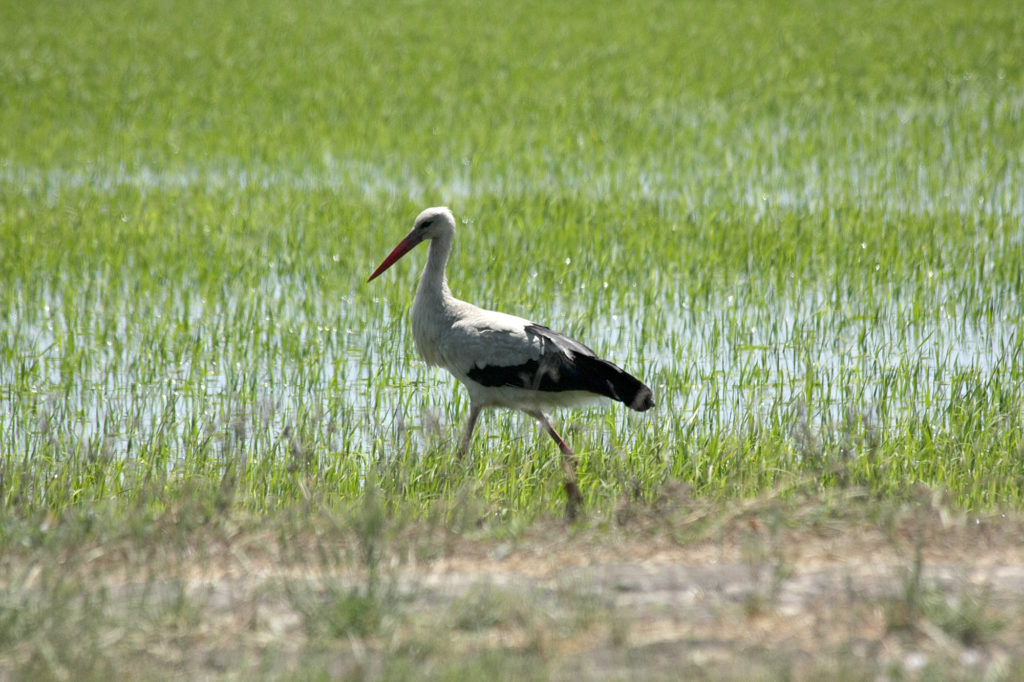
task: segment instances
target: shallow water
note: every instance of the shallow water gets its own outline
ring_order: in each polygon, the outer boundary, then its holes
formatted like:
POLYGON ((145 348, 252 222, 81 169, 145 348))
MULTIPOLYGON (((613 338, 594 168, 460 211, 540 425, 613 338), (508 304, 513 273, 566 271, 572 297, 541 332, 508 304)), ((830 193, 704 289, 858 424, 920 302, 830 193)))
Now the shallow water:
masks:
MULTIPOLYGON (((201 298, 187 280, 138 294, 125 282, 115 286, 101 270, 70 283, 62 272, 27 295, 17 282, 0 330, 0 436, 12 451, 30 456, 41 449, 129 454, 159 443, 174 464, 199 445, 213 443, 223 453, 259 439, 262 451, 281 455, 296 440, 326 452, 374 452, 389 444, 455 433, 468 408, 461 388, 442 371, 425 367, 414 354, 408 331, 408 302, 392 310, 378 288, 345 293, 321 291, 318 284, 274 273, 245 291, 226 284, 214 301, 201 298)), ((854 418, 883 430, 915 418, 945 425, 966 394, 1010 396, 1019 406, 1024 380, 1024 304, 1014 286, 973 273, 964 281, 887 282, 879 272, 877 288, 858 291, 855 285, 789 283, 781 292, 767 281, 744 281, 708 297, 691 299, 678 282, 657 280, 660 290, 643 299, 621 281, 579 290, 530 310, 496 306, 564 331, 578 330, 579 339, 653 386, 667 439, 795 420, 819 430, 854 418), (608 303, 595 314, 594 296, 608 303)), ((408 168, 326 158, 322 167, 302 173, 236 166, 160 171, 148 168, 35 169, 0 163, 0 185, 7 192, 56 203, 70 189, 104 196, 123 186, 154 194, 183 188, 235 192, 248 188, 342 189, 375 201, 404 196, 420 202, 438 194, 453 199, 535 191, 538 177, 505 175, 463 164, 428 187, 408 168)), ((901 215, 956 210, 968 216, 997 215, 1007 226, 993 242, 974 245, 979 254, 1024 240, 1024 196, 1013 184, 1021 169, 1009 163, 994 177, 973 166, 950 186, 937 174, 924 174, 907 190, 880 193, 880 184, 893 170, 863 158, 853 167, 835 168, 827 162, 772 166, 756 181, 741 181, 738 199, 752 221, 782 210, 814 212, 835 204, 864 202, 901 215)), ((699 164, 673 178, 633 168, 628 175, 561 169, 545 179, 547 190, 605 199, 609 192, 655 200, 680 213, 718 204, 736 187, 702 175, 699 164)), ((613 418, 623 425, 640 418, 615 408, 613 418)), ((457 292, 473 301, 475 293, 466 285, 457 292)))
MULTIPOLYGON (((885 160, 854 155, 841 166, 828 156, 804 161, 798 166, 776 163, 767 164, 751 176, 732 178, 711 158, 705 167, 698 163, 682 168, 656 160, 649 165, 616 170, 554 166, 548 169, 500 170, 458 158, 443 162, 435 179, 425 183, 419 167, 326 156, 320 165, 302 171, 247 164, 167 169, 148 166, 98 166, 92 169, 38 168, 0 163, 0 185, 6 190, 56 205, 64 191, 84 189, 107 195, 121 188, 131 188, 144 194, 195 189, 216 193, 282 189, 297 191, 330 190, 376 202, 407 200, 420 205, 435 203, 438 196, 455 205, 474 198, 534 196, 541 187, 545 196, 573 196, 598 202, 614 197, 655 202, 668 214, 727 205, 746 207, 752 220, 759 221, 778 211, 821 212, 837 206, 867 208, 889 214, 926 216, 947 211, 967 217, 1024 218, 1024 192, 1019 191, 1024 169, 1019 159, 1003 163, 996 172, 981 158, 968 163, 950 153, 944 161, 931 166, 920 165, 913 182, 905 182, 902 169, 885 160), (705 168, 716 169, 710 176, 705 168), (669 174, 665 166, 676 168, 669 174)), ((755 156, 764 151, 747 150, 755 156)))
MULTIPOLYGON (((282 457, 295 439, 331 453, 359 453, 456 433, 468 407, 461 388, 443 371, 425 367, 413 353, 405 309, 392 312, 383 301, 372 302, 348 298, 318 316, 290 303, 302 284, 278 280, 265 283, 262 292, 213 304, 183 292, 151 307, 161 313, 67 318, 68 305, 56 296, 21 304, 38 310, 8 310, 2 339, 0 435, 11 450, 29 456, 50 444, 71 455, 119 457, 158 444, 171 453, 169 466, 181 465, 188 451, 205 444, 220 453, 260 451, 282 457), (225 328, 240 319, 261 320, 259 327, 240 331, 225 328)), ((669 421, 668 437, 730 432, 796 420, 816 431, 855 419, 883 431, 913 418, 943 426, 967 392, 1021 394, 1024 351, 1020 298, 1007 298, 1000 316, 982 316, 954 305, 925 316, 908 310, 909 300, 866 302, 836 301, 821 290, 767 301, 749 291, 722 295, 695 310, 687 307, 684 296, 654 312, 616 310, 606 317, 588 317, 580 339, 653 386, 658 404, 655 418, 669 421)), ((556 315, 575 320, 592 313, 563 303, 556 315)), ((616 406, 612 415, 623 426, 637 417, 616 406)))

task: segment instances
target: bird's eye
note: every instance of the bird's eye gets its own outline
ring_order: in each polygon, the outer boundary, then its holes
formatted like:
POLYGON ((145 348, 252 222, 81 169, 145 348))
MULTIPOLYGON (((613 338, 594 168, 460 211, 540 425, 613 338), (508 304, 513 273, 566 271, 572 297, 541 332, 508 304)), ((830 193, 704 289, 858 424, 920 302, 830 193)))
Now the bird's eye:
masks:
POLYGON ((426 229, 432 222, 432 218, 431 220, 427 220, 419 224, 419 229, 426 229))

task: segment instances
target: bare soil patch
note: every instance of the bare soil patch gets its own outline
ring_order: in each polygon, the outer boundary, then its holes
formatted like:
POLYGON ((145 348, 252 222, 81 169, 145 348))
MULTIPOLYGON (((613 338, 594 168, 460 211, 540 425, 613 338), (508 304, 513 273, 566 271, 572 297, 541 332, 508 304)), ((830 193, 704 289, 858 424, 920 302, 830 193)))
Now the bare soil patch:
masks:
POLYGON ((973 516, 950 510, 937 495, 924 492, 899 506, 852 494, 840 502, 761 500, 727 507, 692 503, 685 495, 653 505, 624 505, 614 517, 577 525, 541 521, 519 531, 484 529, 456 532, 442 524, 410 523, 371 539, 343 520, 262 528, 251 524, 198 529, 154 545, 155 536, 12 554, 5 558, 0 624, 0 672, 5 676, 88 677, 127 673, 192 677, 311 675, 358 678, 715 679, 818 679, 827 675, 850 679, 1014 679, 1024 672, 1024 520, 1018 515, 973 516))

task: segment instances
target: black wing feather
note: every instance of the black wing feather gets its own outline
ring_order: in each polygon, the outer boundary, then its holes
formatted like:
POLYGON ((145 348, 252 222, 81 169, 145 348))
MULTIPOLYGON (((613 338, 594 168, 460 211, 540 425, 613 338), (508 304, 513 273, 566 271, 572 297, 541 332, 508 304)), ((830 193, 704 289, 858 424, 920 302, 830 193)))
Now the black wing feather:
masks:
POLYGON ((614 364, 599 358, 591 349, 572 339, 541 325, 532 324, 525 327, 524 332, 540 345, 540 358, 512 366, 494 365, 471 368, 467 374, 469 378, 484 386, 509 386, 534 390, 555 392, 568 391, 585 391, 620 401, 637 411, 645 411, 654 405, 652 394, 647 386, 614 364))

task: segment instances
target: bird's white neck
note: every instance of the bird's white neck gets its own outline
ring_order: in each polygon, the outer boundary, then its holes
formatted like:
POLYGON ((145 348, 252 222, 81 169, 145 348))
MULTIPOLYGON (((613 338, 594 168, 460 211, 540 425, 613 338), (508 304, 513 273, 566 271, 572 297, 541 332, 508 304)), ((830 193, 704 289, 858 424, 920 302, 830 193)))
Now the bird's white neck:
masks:
POLYGON ((445 269, 452 245, 452 234, 435 237, 430 243, 428 258, 416 292, 411 314, 413 335, 418 352, 429 365, 447 366, 445 357, 441 350, 443 337, 446 331, 450 329, 457 315, 457 303, 451 294, 446 280, 445 269))
POLYGON ((417 290, 416 299, 443 305, 447 300, 452 298, 447 282, 445 271, 447 261, 450 254, 453 240, 451 234, 444 234, 430 241, 428 256, 417 290))

